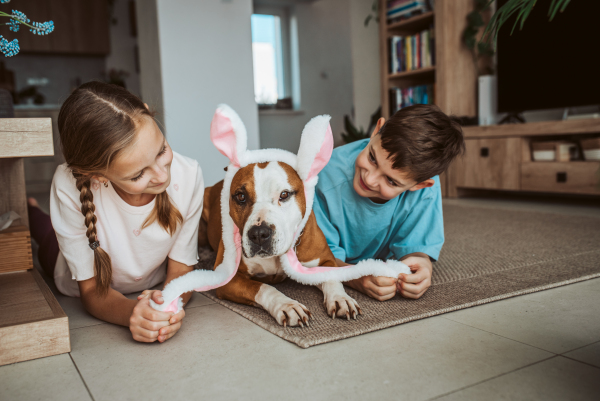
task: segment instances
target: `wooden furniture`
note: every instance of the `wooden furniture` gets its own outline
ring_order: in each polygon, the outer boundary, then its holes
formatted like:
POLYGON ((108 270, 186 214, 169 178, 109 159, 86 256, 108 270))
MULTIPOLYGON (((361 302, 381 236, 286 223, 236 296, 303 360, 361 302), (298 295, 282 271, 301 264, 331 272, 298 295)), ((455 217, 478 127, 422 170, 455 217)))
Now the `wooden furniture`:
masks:
POLYGON ((549 140, 567 140, 571 141, 600 136, 600 119, 553 121, 519 124, 470 127, 462 127, 465 136, 466 154, 454 163, 448 171, 448 197, 458 197, 463 189, 480 189, 495 190, 600 195, 600 161, 590 161, 546 162, 532 160, 530 143, 534 141, 549 140))
POLYGON ((59 133, 57 124, 60 107, 59 105, 27 106, 23 106, 17 105, 14 110, 14 117, 19 118, 51 118, 52 122, 53 141, 54 149, 57 150, 53 156, 35 157, 28 157, 24 159, 26 193, 32 196, 40 195, 47 198, 50 191, 52 180, 55 172, 58 165, 63 164, 65 160, 60 150, 60 144, 59 133))
POLYGON ((31 21, 39 22, 54 21, 55 31, 46 36, 35 35, 30 32, 28 27, 24 26, 16 33, 12 32, 7 36, 8 40, 18 39, 22 53, 70 54, 75 55, 106 55, 110 53, 109 15, 107 0, 30 0, 19 4, 17 9, 25 13, 31 21))
MULTIPOLYGON (((462 43, 462 34, 467 24, 467 14, 473 10, 473 0, 437 0, 433 11, 402 21, 387 25, 386 12, 387 8, 386 0, 379 0, 380 49, 381 71, 381 89, 382 117, 389 118, 390 108, 389 89, 393 87, 402 88, 425 84, 434 84, 434 103, 446 113, 462 116, 476 116, 476 85, 477 81, 476 70, 471 53, 462 43), (418 70, 389 74, 389 51, 388 38, 395 35, 412 35, 428 28, 432 23, 434 27, 435 47, 435 66, 418 70)), ((442 188, 442 194, 446 196, 446 177, 443 173, 440 177, 442 188)))
POLYGON ((53 156, 52 128, 50 119, 0 119, 0 141, 3 145, 0 149, 0 215, 13 210, 22 217, 14 221, 10 228, 0 231, 0 365, 69 352, 70 348, 68 318, 37 271, 33 268, 26 199, 23 157, 53 156))

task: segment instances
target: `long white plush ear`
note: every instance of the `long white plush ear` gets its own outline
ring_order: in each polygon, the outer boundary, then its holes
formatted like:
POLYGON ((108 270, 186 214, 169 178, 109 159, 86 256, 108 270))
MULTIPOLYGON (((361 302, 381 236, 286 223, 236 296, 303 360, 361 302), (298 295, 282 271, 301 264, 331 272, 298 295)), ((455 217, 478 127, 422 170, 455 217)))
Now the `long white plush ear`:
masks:
POLYGON ((329 122, 331 118, 329 115, 321 115, 313 118, 306 124, 303 130, 299 149, 297 157, 297 164, 296 169, 301 179, 306 183, 318 175, 328 162, 331 157, 333 146, 333 137, 331 128, 329 122))
POLYGON ((241 159, 247 148, 247 133, 244 125, 237 113, 226 104, 220 104, 214 114, 211 124, 210 132, 211 140, 218 150, 229 159, 232 164, 239 167, 241 159))

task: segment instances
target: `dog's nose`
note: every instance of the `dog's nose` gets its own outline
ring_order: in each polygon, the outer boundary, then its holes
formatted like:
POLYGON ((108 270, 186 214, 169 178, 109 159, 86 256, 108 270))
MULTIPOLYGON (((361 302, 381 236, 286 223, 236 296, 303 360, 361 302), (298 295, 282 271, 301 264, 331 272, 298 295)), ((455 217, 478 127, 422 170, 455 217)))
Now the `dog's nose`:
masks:
POLYGON ((253 226, 248 232, 248 236, 251 241, 257 245, 261 245, 268 240, 269 240, 272 234, 272 229, 267 225, 263 222, 260 226, 253 226))

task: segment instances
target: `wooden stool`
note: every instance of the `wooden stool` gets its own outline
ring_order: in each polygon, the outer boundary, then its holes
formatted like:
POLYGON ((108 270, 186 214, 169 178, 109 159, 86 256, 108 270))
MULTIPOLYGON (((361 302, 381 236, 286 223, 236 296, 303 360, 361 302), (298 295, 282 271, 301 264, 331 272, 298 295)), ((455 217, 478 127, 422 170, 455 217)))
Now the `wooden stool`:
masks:
POLYGON ((68 318, 39 273, 33 266, 25 186, 24 157, 49 156, 54 155, 51 118, 22 119, 0 119, 0 208, 0 215, 12 210, 21 216, 8 228, 0 232, 0 365, 8 364, 53 355, 70 352, 70 344, 68 318))

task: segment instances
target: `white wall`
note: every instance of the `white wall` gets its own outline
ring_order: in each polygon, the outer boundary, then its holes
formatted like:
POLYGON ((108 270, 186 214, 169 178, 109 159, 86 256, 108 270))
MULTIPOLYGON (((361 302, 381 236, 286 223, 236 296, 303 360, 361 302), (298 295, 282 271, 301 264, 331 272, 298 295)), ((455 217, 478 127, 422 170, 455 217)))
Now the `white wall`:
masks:
POLYGON ((129 73, 129 77, 125 78, 125 83, 128 90, 136 95, 140 96, 140 81, 138 72, 136 70, 135 62, 137 38, 131 35, 130 30, 129 0, 116 0, 113 7, 112 17, 116 19, 116 23, 109 22, 111 52, 106 58, 106 70, 107 72, 112 68, 119 70, 123 70, 129 73))
MULTIPOLYGON (((149 54, 148 47, 158 48, 161 81, 153 85, 161 85, 164 111, 164 121, 169 142, 175 151, 198 160, 203 170, 206 185, 212 185, 224 177, 223 167, 228 164, 227 159, 219 153, 210 141, 209 130, 214 111, 219 103, 227 103, 239 114, 248 131, 248 147, 254 149, 259 147, 258 122, 258 112, 254 98, 251 39, 252 0, 138 0, 137 7, 151 7, 155 1, 156 9, 158 42, 140 38, 140 53, 149 54)), ((151 83, 142 79, 142 95, 151 83)), ((145 60, 141 67, 143 76, 144 68, 155 68, 144 65, 151 60, 145 60)), ((151 18, 139 21, 139 25, 151 23, 151 18)), ((151 35, 151 30, 145 29, 146 35, 151 35)), ((145 12, 138 10, 138 16, 145 12)))
POLYGON ((373 0, 350 0, 350 17, 353 83, 354 119, 355 125, 362 127, 367 131, 371 116, 381 104, 381 95, 379 37, 379 25, 373 18, 365 28, 364 22, 367 16, 372 13, 371 9, 373 0))
POLYGON ((277 147, 296 152, 298 147, 302 128, 313 116, 329 113, 332 117, 332 127, 336 145, 343 145, 342 137, 344 115, 349 115, 357 125, 367 130, 371 114, 380 106, 380 76, 378 24, 372 20, 368 27, 364 27, 364 20, 371 10, 372 0, 320 0, 313 3, 296 5, 290 9, 297 20, 301 104, 300 108, 304 113, 300 115, 279 114, 259 114, 259 121, 262 147, 277 147))

